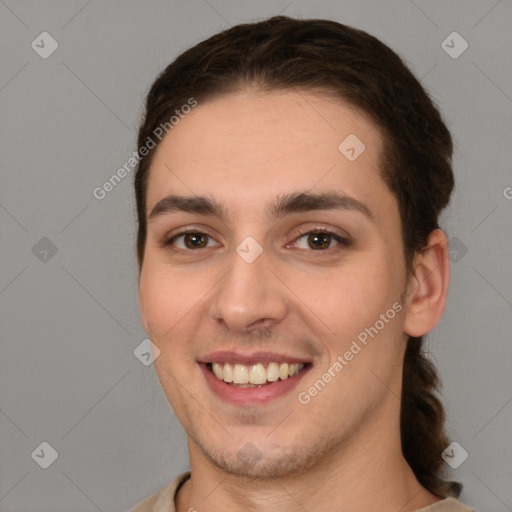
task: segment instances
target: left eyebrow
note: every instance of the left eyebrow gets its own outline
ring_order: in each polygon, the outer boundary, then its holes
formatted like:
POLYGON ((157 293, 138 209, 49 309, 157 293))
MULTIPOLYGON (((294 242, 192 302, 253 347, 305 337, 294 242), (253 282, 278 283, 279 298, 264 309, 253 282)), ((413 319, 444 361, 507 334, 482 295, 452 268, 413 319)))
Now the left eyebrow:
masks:
POLYGON ((283 214, 316 210, 337 210, 356 211, 364 214, 369 220, 374 221, 375 219, 373 214, 369 207, 360 201, 352 197, 339 192, 329 192, 319 193, 304 192, 298 193, 280 195, 275 203, 268 205, 267 210, 270 217, 277 217, 283 214))
MULTIPOLYGON (((370 220, 374 222, 375 218, 368 206, 356 199, 339 192, 325 192, 321 193, 301 192, 279 195, 276 200, 267 204, 266 209, 268 217, 275 218, 291 213, 304 212, 316 210, 339 210, 354 211, 362 213, 370 220)), ((148 220, 152 220, 160 216, 178 212, 194 213, 202 215, 213 216, 225 221, 227 217, 228 209, 226 205, 206 196, 191 196, 169 195, 157 202, 149 215, 148 220)))

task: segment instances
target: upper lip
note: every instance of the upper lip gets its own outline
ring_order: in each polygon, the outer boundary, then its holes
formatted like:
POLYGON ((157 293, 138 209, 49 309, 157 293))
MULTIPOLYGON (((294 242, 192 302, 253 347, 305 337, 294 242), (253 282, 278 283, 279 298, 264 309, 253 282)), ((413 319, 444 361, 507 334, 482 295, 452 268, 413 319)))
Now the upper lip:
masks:
POLYGON ((198 359, 199 363, 221 363, 240 364, 249 366, 259 363, 271 362, 284 363, 307 363, 311 362, 309 358, 298 357, 290 356, 285 354, 265 351, 254 352, 249 354, 232 351, 214 351, 198 359))

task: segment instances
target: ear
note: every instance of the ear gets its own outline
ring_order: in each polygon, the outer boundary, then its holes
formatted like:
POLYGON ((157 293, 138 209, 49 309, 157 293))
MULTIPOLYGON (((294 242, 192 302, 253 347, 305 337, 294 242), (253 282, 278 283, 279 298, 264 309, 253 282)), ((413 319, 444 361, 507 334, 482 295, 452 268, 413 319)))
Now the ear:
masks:
POLYGON ((416 254, 413 265, 413 272, 408 283, 407 295, 405 299, 405 312, 404 331, 407 335, 417 337, 424 335, 435 327, 442 317, 445 307, 450 277, 450 267, 448 241, 444 232, 438 228, 430 233, 425 250, 420 253, 416 254))

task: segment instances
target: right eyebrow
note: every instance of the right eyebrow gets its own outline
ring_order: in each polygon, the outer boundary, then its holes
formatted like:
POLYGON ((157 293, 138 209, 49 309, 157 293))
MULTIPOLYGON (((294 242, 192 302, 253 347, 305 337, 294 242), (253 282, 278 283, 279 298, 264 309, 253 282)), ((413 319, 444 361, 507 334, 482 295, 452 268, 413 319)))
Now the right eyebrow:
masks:
POLYGON ((225 206, 205 196, 189 196, 169 195, 156 203, 148 217, 150 221, 160 216, 175 212, 193 213, 218 217, 223 220, 227 217, 227 210, 225 206))

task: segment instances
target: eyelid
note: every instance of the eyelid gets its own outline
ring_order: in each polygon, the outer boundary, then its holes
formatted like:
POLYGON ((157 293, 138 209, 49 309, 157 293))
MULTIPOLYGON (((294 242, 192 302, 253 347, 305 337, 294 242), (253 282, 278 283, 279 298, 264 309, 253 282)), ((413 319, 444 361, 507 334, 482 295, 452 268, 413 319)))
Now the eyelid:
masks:
POLYGON ((308 227, 307 229, 302 227, 297 228, 298 233, 299 231, 299 236, 302 236, 306 234, 315 233, 320 232, 335 235, 341 238, 350 239, 349 235, 345 232, 340 232, 334 228, 323 226, 317 225, 319 226, 308 227))

